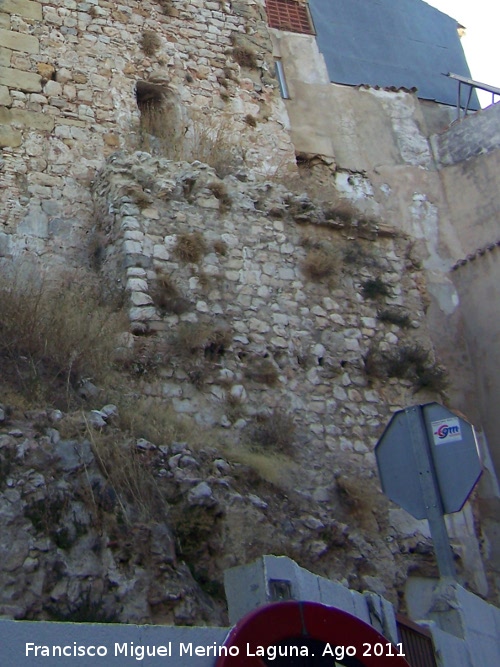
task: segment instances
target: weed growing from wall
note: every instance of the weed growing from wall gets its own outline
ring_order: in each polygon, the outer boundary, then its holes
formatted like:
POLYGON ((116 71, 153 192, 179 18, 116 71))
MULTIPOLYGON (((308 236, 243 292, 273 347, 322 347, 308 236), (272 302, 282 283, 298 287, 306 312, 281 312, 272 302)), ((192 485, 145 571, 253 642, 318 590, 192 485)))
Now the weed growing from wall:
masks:
POLYGON ((300 242, 307 250, 307 254, 301 265, 302 271, 307 278, 314 282, 319 282, 324 279, 333 277, 339 274, 342 268, 341 254, 338 247, 332 241, 315 236, 304 236, 300 242))
POLYGON ((153 519, 164 520, 167 512, 167 505, 159 484, 153 473, 145 454, 136 447, 135 442, 131 441, 119 433, 104 434, 89 430, 93 453, 101 471, 108 481, 116 495, 124 519, 131 521, 144 521, 153 519))
POLYGON ((153 31, 149 30, 146 30, 142 32, 140 43, 141 48, 145 55, 149 56, 153 56, 159 49, 161 45, 161 41, 157 34, 153 31))
POLYGON ((186 116, 179 108, 180 102, 165 95, 162 100, 157 101, 153 104, 141 104, 141 113, 139 135, 139 148, 151 153, 171 160, 192 162, 197 160, 213 167, 219 178, 223 178, 238 169, 244 162, 232 116, 227 115, 218 116, 212 113, 192 112, 186 116))
POLYGON ((247 378, 259 383, 268 385, 269 386, 274 386, 278 383, 279 375, 278 370, 271 360, 266 358, 254 358, 248 360, 246 368, 244 369, 244 373, 247 378))
POLYGON ((52 398, 60 402, 61 396, 65 396, 65 408, 76 398, 75 389, 82 377, 91 377, 97 380, 104 380, 112 367, 118 332, 126 330, 127 326, 124 315, 103 304, 97 290, 82 283, 82 276, 69 275, 59 284, 50 284, 34 273, 19 270, 11 279, 3 278, 0 282, 0 301, 2 308, 0 323, 0 377, 35 402, 44 402, 52 398))
POLYGON ((244 45, 235 45, 233 48, 232 53, 234 60, 242 67, 250 69, 257 69, 258 65, 257 59, 257 55, 255 51, 249 47, 244 45))
POLYGON ((216 198, 220 201, 219 209, 221 213, 227 212, 231 208, 232 200, 223 182, 213 182, 208 184, 208 188, 216 198))
POLYGON ((295 426, 292 416, 279 409, 275 409, 272 414, 266 415, 259 415, 252 419, 244 429, 243 437, 249 444, 258 450, 268 451, 270 450, 282 453, 287 453, 292 450, 295 437, 295 426))
POLYGON ((402 328, 407 328, 411 326, 411 318, 409 312, 401 308, 394 307, 390 308, 384 309, 377 314, 378 319, 382 322, 390 324, 393 324, 402 328))
POLYGON ((388 286, 380 277, 375 277, 377 278, 367 280, 363 282, 362 287, 362 294, 364 298, 370 299, 374 300, 383 298, 392 295, 388 286))
POLYGON ((365 358, 365 370, 369 376, 383 379, 391 377, 410 380, 418 390, 424 388, 439 393, 445 391, 447 385, 446 370, 435 361, 431 352, 418 344, 406 344, 387 351, 374 346, 370 350, 365 358))
POLYGON ((172 15, 172 14, 174 10, 173 0, 157 0, 158 3, 162 9, 163 13, 168 16, 172 15))
POLYGON ((183 297, 176 284, 170 275, 162 272, 158 272, 152 287, 151 294, 154 304, 160 315, 164 316, 169 313, 177 314, 181 314, 189 310, 190 304, 188 300, 183 297))
POLYGON ((223 240, 215 240, 212 245, 213 249, 215 253, 221 256, 226 256, 228 250, 228 246, 227 245, 223 240))
POLYGON ((177 234, 177 240, 174 249, 174 254, 182 261, 188 263, 199 263, 207 249, 203 236, 200 232, 185 233, 177 234))
POLYGON ((223 325, 219 326, 215 324, 207 323, 198 323, 194 324, 186 323, 182 323, 178 328, 176 336, 173 342, 173 347, 176 354, 184 358, 201 357, 209 361, 216 361, 224 354, 227 347, 231 344, 232 338, 231 332, 223 325))

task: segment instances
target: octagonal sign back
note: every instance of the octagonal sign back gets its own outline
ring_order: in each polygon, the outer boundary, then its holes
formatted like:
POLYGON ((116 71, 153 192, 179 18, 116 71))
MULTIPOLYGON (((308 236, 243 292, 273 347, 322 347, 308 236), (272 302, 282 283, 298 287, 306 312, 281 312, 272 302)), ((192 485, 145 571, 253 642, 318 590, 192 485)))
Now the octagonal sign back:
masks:
MULTIPOLYGON (((473 426, 465 420, 438 403, 432 403, 417 407, 422 410, 425 433, 436 480, 445 514, 456 512, 461 510, 482 473, 477 443, 473 426)), ((401 410, 394 414, 376 446, 375 451, 383 491, 389 498, 418 519, 428 518, 419 478, 418 467, 412 443, 407 410, 401 410)))

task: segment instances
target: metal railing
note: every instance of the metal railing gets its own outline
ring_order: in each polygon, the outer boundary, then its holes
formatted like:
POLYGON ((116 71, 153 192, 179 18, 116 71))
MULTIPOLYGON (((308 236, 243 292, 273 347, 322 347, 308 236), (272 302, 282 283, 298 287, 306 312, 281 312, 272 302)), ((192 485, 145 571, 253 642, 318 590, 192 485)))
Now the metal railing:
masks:
POLYGON ((444 75, 457 81, 458 81, 457 106, 457 120, 460 120, 462 108, 461 101, 462 85, 468 86, 469 90, 466 104, 463 109, 463 117, 466 117, 468 111, 474 89, 479 89, 492 93, 492 103, 495 103, 495 96, 500 96, 500 88, 488 85, 463 76, 451 73, 449 73, 444 75))

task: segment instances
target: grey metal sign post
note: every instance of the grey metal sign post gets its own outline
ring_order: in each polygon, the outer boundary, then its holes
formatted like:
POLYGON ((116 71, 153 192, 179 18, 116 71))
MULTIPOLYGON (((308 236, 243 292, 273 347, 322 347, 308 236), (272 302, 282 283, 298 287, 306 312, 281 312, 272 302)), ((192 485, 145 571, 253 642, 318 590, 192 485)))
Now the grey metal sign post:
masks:
POLYGON ((456 570, 443 514, 460 511, 465 503, 481 474, 481 466, 476 439, 472 425, 436 402, 412 407, 395 413, 378 442, 375 451, 383 492, 417 519, 427 518, 433 542, 440 576, 444 578, 456 578, 456 570))

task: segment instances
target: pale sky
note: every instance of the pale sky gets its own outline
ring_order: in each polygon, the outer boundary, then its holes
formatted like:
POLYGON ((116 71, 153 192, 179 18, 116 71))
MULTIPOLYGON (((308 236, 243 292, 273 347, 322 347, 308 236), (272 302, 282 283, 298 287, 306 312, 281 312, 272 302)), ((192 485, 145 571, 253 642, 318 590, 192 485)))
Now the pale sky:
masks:
MULTIPOLYGON (((500 0, 424 0, 429 4, 455 19, 466 28, 466 34, 462 39, 462 43, 472 78, 483 83, 500 88, 500 41, 499 37, 500 25, 500 0)), ((491 104, 491 94, 478 92, 482 106, 491 104)), ((496 97, 496 102, 500 99, 496 97)))

